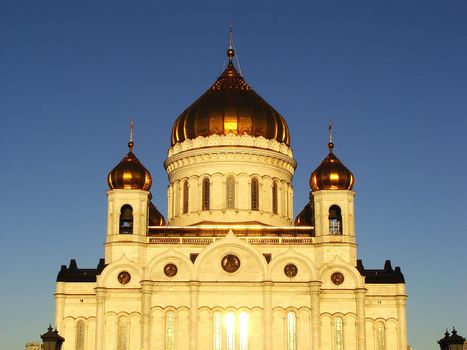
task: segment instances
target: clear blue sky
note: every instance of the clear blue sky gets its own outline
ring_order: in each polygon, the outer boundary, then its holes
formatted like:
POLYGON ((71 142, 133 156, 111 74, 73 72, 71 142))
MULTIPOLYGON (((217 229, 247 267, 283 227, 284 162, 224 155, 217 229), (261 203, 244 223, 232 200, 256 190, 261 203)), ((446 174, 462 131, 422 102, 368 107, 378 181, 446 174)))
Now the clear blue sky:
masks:
POLYGON ((60 266, 75 257, 80 267, 95 267, 104 250, 106 210, 106 174, 127 152, 128 125, 131 115, 135 121, 135 152, 154 177, 153 191, 155 203, 165 214, 167 177, 162 166, 169 146, 172 121, 211 85, 222 69, 227 45, 229 19, 233 20, 236 49, 246 81, 285 117, 291 130, 293 148, 298 165, 294 180, 296 214, 308 200, 308 176, 326 154, 328 119, 334 122, 335 152, 356 175, 356 224, 359 256, 367 268, 382 268, 386 258, 401 266, 407 280, 409 343, 417 350, 435 350, 445 328, 455 326, 467 337, 467 135, 467 1, 277 1, 154 1, 0 1, 0 104, 2 165, 0 169, 0 246, 0 271, 2 278, 0 305, 1 349, 22 349, 27 341, 36 340, 54 318, 54 282, 60 266))

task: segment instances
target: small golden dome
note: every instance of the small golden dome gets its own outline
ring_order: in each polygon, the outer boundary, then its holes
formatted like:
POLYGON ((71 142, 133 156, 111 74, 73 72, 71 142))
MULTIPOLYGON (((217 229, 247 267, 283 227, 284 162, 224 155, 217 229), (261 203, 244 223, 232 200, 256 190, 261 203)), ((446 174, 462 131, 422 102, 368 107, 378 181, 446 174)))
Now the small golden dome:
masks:
POLYGON ((128 143, 129 151, 119 164, 109 172, 107 179, 108 185, 110 189, 138 189, 148 191, 152 184, 151 174, 149 172, 136 157, 133 152, 133 147, 134 143, 131 141, 128 143))
POLYGON ((149 226, 165 226, 166 224, 164 216, 160 213, 156 206, 150 200, 149 205, 149 226))
POLYGON ((227 52, 229 63, 224 71, 214 84, 176 119, 172 129, 171 146, 188 139, 194 139, 200 136, 222 135, 231 134, 242 135, 246 134, 255 137, 262 136, 267 139, 272 139, 290 146, 290 136, 288 127, 283 117, 271 106, 254 91, 249 86, 235 68, 232 61, 235 53, 231 44, 227 52))
POLYGON ((354 183, 354 176, 333 153, 334 145, 332 141, 332 128, 330 125, 330 142, 328 143, 329 153, 327 157, 326 157, 312 174, 310 178, 310 186, 312 191, 327 190, 352 190, 354 183))
POLYGON ((312 201, 309 201, 303 209, 296 217, 294 223, 295 226, 314 226, 314 210, 312 201))

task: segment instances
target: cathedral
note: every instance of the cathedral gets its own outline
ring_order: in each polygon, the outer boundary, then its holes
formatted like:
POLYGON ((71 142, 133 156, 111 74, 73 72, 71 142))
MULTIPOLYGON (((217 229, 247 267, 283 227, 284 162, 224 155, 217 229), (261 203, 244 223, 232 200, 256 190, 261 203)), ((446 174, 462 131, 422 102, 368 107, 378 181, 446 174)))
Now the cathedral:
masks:
POLYGON ((357 244, 354 221, 354 175, 335 154, 331 125, 327 154, 310 175, 310 198, 302 211, 294 218, 292 178, 297 165, 291 147, 291 136, 285 119, 249 86, 234 64, 235 52, 230 39, 225 70, 207 91, 178 116, 171 131, 171 142, 164 165, 168 175, 167 200, 168 213, 165 217, 158 210, 150 191, 152 183, 151 175, 134 153, 132 135, 128 144, 128 153, 109 173, 107 179, 107 227, 104 256, 94 268, 80 268, 74 260, 59 270, 56 286, 56 327, 65 340, 62 350, 303 350, 407 350, 405 281, 399 267, 392 268, 390 261, 382 262, 383 269, 367 269, 357 255, 357 244))

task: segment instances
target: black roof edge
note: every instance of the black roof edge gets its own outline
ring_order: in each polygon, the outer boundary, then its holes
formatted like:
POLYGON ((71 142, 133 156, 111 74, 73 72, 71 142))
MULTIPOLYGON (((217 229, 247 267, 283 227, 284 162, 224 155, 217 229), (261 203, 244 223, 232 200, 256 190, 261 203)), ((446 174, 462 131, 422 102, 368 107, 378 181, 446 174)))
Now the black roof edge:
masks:
POLYGON ((59 282, 96 282, 97 276, 101 274, 104 269, 107 265, 105 263, 105 259, 101 258, 96 268, 90 269, 79 268, 75 259, 71 259, 68 267, 65 265, 61 265, 60 271, 58 273, 56 281, 59 282))
POLYGON ((390 260, 386 260, 383 269, 365 269, 362 260, 358 258, 356 267, 360 274, 365 277, 365 283, 370 284, 390 284, 405 283, 404 277, 400 267, 396 266, 393 270, 392 265, 390 260))

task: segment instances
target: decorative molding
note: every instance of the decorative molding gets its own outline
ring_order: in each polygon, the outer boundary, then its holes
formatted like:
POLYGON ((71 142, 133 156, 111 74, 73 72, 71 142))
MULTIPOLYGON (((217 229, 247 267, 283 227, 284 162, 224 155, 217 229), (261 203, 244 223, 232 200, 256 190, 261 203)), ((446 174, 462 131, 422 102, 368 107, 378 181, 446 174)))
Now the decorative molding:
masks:
POLYGON ((195 139, 188 139, 180 143, 180 142, 169 148, 168 153, 169 158, 174 155, 185 151, 207 147, 228 146, 239 146, 261 148, 279 152, 292 158, 293 158, 293 154, 292 149, 285 144, 271 139, 267 139, 261 136, 255 137, 246 134, 242 135, 237 135, 233 134, 221 135, 214 134, 207 137, 199 136, 195 139))
POLYGON ((221 147, 202 148, 191 150, 169 156, 164 163, 167 172, 170 173, 178 168, 190 165, 204 163, 210 163, 218 161, 227 161, 259 163, 281 168, 291 174, 293 174, 297 165, 295 160, 291 157, 280 153, 265 149, 253 148, 238 148, 219 146, 221 147))
MULTIPOLYGON (((240 237, 240 239, 254 245, 311 245, 315 243, 314 237, 240 237)), ((152 244, 170 245, 177 244, 187 244, 205 246, 222 239, 222 237, 185 237, 181 236, 177 237, 165 237, 149 236, 147 239, 147 243, 152 244)))

